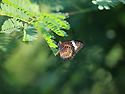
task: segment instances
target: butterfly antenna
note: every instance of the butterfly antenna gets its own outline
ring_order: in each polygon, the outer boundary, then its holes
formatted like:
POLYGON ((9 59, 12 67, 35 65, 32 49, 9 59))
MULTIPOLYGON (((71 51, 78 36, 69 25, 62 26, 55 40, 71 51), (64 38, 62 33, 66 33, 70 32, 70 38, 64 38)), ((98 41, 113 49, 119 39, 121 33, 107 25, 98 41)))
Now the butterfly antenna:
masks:
POLYGON ((60 42, 59 40, 59 44, 62 44, 61 40, 60 42))
MULTIPOLYGON (((56 56, 60 53, 60 49, 55 55, 56 56)), ((58 45, 62 44, 62 42, 60 40, 58 45)))

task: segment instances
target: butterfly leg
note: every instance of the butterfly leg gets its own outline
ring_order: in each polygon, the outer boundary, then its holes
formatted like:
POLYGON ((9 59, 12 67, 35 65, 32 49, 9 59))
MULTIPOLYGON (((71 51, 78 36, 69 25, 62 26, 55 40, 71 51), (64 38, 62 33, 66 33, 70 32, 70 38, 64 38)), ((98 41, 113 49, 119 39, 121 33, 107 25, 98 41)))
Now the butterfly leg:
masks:
POLYGON ((61 52, 59 51, 54 55, 56 56, 61 52))

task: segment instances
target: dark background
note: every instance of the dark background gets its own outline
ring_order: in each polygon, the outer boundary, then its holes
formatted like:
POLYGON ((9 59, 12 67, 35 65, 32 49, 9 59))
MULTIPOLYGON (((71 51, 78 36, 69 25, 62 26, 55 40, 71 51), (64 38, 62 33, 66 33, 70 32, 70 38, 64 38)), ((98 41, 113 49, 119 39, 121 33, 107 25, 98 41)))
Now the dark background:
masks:
MULTIPOLYGON (((124 5, 120 3, 114 7, 109 10, 98 10, 96 5, 92 4, 90 0, 59 0, 41 0, 43 1, 35 0, 31 3, 38 3, 42 12, 56 12, 60 11, 63 13, 69 13, 76 12, 70 16, 67 20, 71 24, 71 29, 67 32, 69 36, 67 37, 59 37, 55 35, 57 41, 77 40, 81 40, 85 42, 85 46, 78 52, 73 60, 64 62, 59 56, 54 56, 46 42, 40 33, 38 39, 30 43, 25 43, 18 39, 16 35, 12 34, 13 35, 8 35, 0 34, 0 36, 8 36, 10 37, 0 38, 3 43, 6 43, 7 49, 3 48, 0 44, 0 94, 124 94, 125 92, 125 49, 125 12, 124 5), (82 10, 84 12, 78 12, 82 10)), ((2 23, 6 18, 1 16, 0 19, 1 19, 0 26, 2 23)))

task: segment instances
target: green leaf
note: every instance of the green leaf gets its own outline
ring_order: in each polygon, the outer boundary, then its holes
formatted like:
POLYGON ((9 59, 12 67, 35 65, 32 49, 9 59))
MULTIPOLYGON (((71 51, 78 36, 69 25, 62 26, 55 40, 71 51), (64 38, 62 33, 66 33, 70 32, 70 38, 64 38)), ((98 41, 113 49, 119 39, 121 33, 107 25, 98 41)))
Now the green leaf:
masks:
POLYGON ((69 17, 69 16, 64 13, 52 13, 49 15, 53 15, 51 16, 61 19, 65 19, 69 17))
POLYGON ((52 51, 54 55, 57 53, 58 49, 54 48, 51 48, 52 51))
POLYGON ((35 5, 33 9, 32 7, 32 2, 31 4, 30 0, 2 0, 3 3, 8 5, 11 6, 12 6, 16 9, 22 10, 24 13, 26 11, 28 15, 33 16, 34 16, 34 13, 35 15, 37 11, 38 13, 38 8, 36 12, 36 10, 35 5), (35 9, 35 10, 34 11, 34 9, 35 9))
POLYGON ((13 6, 12 6, 5 4, 1 3, 1 13, 4 14, 8 15, 8 16, 17 18, 28 21, 30 17, 29 15, 26 15, 28 14, 20 9, 16 8, 13 6))
POLYGON ((24 32, 23 41, 32 41, 37 39, 37 34, 36 36, 37 33, 35 28, 33 27, 29 27, 25 30, 24 28, 24 32))
POLYGON ((58 25, 59 24, 53 23, 55 22, 51 19, 47 19, 47 18, 42 21, 47 25, 48 25, 49 28, 58 35, 60 36, 64 36, 64 35, 61 31, 58 25))
POLYGON ((118 2, 118 0, 92 0, 92 3, 98 5, 98 9, 103 10, 104 9, 109 10, 111 5, 111 7, 114 7, 118 2))
POLYGON ((23 23, 18 20, 14 18, 13 18, 6 20, 2 26, 2 32, 4 32, 8 34, 13 32, 14 31, 21 31, 17 28, 23 27, 23 23))
POLYGON ((65 31, 61 30, 61 31, 66 38, 68 35, 65 31))

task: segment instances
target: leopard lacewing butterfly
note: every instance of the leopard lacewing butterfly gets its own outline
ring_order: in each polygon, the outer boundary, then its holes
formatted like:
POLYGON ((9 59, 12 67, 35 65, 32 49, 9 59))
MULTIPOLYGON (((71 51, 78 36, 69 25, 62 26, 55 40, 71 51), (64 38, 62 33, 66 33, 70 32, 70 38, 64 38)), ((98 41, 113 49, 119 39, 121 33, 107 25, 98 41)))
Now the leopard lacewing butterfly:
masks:
POLYGON ((61 43, 61 41, 59 41, 58 48, 59 49, 57 53, 56 54, 57 56, 60 52, 60 56, 64 61, 71 60, 72 60, 78 51, 83 47, 85 43, 81 41, 77 40, 70 40, 72 41, 68 41, 61 43))

